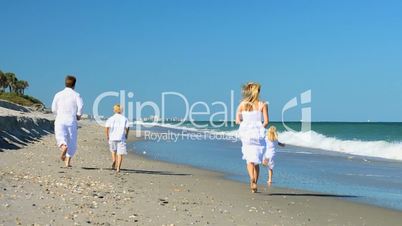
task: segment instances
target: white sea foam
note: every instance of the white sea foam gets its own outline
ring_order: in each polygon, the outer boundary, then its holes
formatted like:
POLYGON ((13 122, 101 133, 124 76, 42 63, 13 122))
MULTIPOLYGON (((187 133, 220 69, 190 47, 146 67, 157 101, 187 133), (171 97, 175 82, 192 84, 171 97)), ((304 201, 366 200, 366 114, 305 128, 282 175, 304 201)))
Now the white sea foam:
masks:
POLYGON ((394 143, 383 141, 371 141, 349 140, 341 140, 336 138, 328 137, 313 131, 309 132, 291 132, 287 131, 279 134, 280 140, 285 143, 296 146, 310 148, 339 152, 362 156, 376 157, 381 158, 397 160, 402 160, 402 142, 395 142, 394 143))
MULTIPOLYGON (((288 131, 284 132, 280 132, 279 137, 280 141, 287 144, 299 147, 310 148, 345 153, 355 155, 373 157, 396 160, 402 160, 402 142, 372 141, 350 140, 342 140, 317 133, 313 131, 307 132, 293 132, 288 131)), ((237 130, 225 131, 202 129, 198 129, 190 127, 155 123, 140 123, 143 125, 150 125, 193 132, 205 132, 215 134, 221 134, 223 133, 228 136, 238 137, 237 130)), ((304 154, 312 154, 307 152, 304 154)))

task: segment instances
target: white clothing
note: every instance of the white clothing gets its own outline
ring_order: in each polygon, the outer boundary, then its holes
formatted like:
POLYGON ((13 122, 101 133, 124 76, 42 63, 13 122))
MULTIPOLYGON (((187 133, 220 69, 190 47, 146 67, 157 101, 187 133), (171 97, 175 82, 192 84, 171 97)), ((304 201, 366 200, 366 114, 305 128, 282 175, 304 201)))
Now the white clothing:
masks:
POLYGON ((52 113, 56 114, 55 127, 55 135, 58 147, 62 145, 67 145, 67 157, 73 157, 77 149, 77 117, 82 115, 83 106, 83 102, 81 96, 77 92, 70 88, 65 88, 65 89, 57 93, 54 98, 52 104, 52 113))
POLYGON ((264 159, 268 159, 268 167, 271 169, 273 169, 275 165, 274 159, 276 151, 279 145, 279 142, 277 141, 271 141, 267 139, 266 140, 266 150, 264 154, 264 159))
POLYGON ((59 123, 55 123, 55 135, 58 147, 62 145, 66 145, 67 149, 66 157, 72 157, 74 156, 77 149, 77 123, 75 123, 71 125, 66 125, 59 123))
POLYGON ((56 121, 67 125, 71 125, 77 121, 77 116, 82 116, 83 106, 83 102, 81 97, 79 93, 72 89, 67 87, 61 91, 56 94, 53 100, 52 107, 52 111, 56 116, 56 121))
POLYGON ((242 116, 242 121, 239 128, 239 136, 242 142, 242 149, 243 159, 250 163, 261 164, 263 156, 265 149, 265 129, 263 126, 262 121, 263 119, 261 106, 259 110, 251 111, 245 111, 241 112, 242 116))
POLYGON ((111 152, 115 152, 119 155, 127 155, 127 153, 126 142, 124 141, 109 141, 109 145, 110 149, 111 152))
POLYGON ((127 118, 120 114, 118 114, 116 113, 106 121, 106 127, 109 128, 109 141, 125 141, 126 137, 126 129, 129 128, 129 122, 127 118))

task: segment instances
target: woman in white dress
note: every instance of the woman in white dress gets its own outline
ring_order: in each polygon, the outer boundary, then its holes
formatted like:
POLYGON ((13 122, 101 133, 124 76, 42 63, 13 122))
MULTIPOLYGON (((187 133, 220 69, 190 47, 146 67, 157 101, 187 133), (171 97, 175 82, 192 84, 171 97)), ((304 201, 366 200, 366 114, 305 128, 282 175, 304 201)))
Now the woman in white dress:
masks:
POLYGON ((251 82, 244 85, 242 90, 243 96, 243 101, 239 104, 236 116, 236 123, 240 124, 239 131, 239 135, 242 142, 242 149, 243 159, 247 161, 247 169, 250 179, 250 188, 253 193, 257 192, 257 185, 259 174, 259 166, 262 162, 266 146, 265 141, 265 129, 268 125, 269 120, 267 104, 259 100, 261 86, 257 83, 251 82))

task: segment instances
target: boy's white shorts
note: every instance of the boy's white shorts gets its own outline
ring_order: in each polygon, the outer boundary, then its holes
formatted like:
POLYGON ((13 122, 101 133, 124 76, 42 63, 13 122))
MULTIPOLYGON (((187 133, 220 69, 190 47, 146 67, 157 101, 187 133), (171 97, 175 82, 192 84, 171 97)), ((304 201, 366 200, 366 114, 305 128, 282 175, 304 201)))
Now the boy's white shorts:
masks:
POLYGON ((109 141, 110 150, 111 152, 115 152, 119 155, 127 155, 127 153, 126 142, 124 141, 109 141))

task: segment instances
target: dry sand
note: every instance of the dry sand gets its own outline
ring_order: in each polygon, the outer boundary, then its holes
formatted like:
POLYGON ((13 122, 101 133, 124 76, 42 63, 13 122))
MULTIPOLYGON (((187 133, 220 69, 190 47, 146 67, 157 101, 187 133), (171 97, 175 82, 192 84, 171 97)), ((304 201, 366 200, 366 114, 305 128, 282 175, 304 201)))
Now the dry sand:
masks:
POLYGON ((87 122, 80 122, 79 137, 79 149, 73 162, 73 169, 63 169, 53 135, 44 135, 40 141, 34 142, 19 150, 0 152, 0 225, 368 225, 400 225, 402 221, 401 212, 351 202, 341 198, 315 193, 276 188, 260 188, 260 193, 250 194, 247 184, 226 180, 220 174, 184 166, 155 161, 130 153, 123 163, 123 170, 119 175, 110 169, 111 162, 103 128, 87 122))

